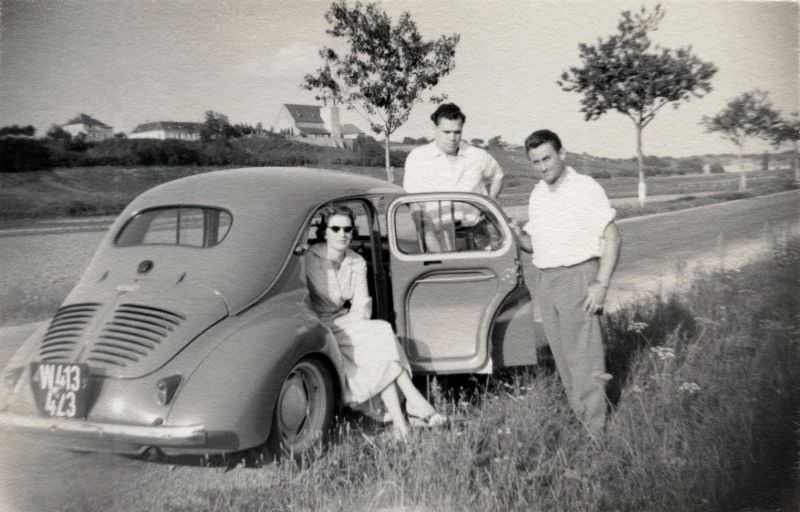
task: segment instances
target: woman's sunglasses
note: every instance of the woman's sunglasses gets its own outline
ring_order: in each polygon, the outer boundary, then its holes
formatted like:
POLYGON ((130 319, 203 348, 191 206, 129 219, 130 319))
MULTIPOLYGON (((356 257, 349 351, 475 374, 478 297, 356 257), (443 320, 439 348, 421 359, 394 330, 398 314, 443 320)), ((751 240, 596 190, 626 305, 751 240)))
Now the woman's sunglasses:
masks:
POLYGON ((341 229, 345 233, 351 233, 353 230, 353 226, 328 226, 328 228, 332 230, 334 233, 338 233, 341 229))

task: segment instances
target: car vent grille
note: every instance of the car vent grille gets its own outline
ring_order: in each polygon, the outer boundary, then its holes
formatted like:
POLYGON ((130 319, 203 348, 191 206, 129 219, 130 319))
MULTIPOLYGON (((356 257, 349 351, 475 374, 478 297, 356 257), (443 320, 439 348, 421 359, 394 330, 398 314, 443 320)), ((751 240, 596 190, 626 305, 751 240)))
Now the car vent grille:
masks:
POLYGON ((44 362, 69 362, 75 348, 81 341, 85 333, 85 329, 101 305, 97 303, 80 303, 63 306, 56 313, 50 323, 39 349, 39 359, 44 362))
POLYGON ((91 348, 87 360, 96 366, 103 367, 124 367, 137 362, 145 358, 154 351, 170 333, 179 327, 185 316, 160 308, 136 304, 121 304, 114 313, 112 318, 104 324, 91 348))

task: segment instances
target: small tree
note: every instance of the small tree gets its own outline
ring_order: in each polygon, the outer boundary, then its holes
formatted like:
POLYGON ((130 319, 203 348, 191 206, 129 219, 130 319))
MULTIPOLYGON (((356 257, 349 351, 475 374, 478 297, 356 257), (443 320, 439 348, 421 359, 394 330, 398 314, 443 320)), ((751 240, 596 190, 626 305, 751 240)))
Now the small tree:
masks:
POLYGON ((228 117, 224 114, 209 110, 205 114, 205 120, 200 132, 202 140, 207 142, 214 140, 228 140, 233 134, 233 129, 230 124, 228 117))
MULTIPOLYGON (((402 13, 396 23, 375 3, 363 5, 357 1, 351 9, 345 0, 340 0, 331 5, 324 17, 331 27, 326 32, 333 37, 347 40, 348 52, 340 55, 336 50, 325 47, 319 52, 325 64, 314 74, 306 75, 301 87, 319 93, 317 99, 345 105, 349 109, 357 112, 368 121, 373 132, 384 135, 384 157, 388 181, 393 182, 393 174, 390 164, 390 136, 407 121, 413 106, 420 98, 423 92, 436 86, 440 80, 454 69, 455 48, 459 40, 459 35, 443 36, 436 40, 424 40, 408 12, 402 13)), ((435 102, 443 100, 443 96, 430 98, 435 102)))
POLYGON ((796 111, 788 116, 782 116, 778 115, 772 124, 767 128, 766 133, 773 145, 778 146, 786 142, 792 143, 793 148, 791 165, 794 175, 795 181, 800 184, 800 166, 798 166, 798 152, 800 152, 800 114, 796 111))
POLYGON ((669 104, 677 108, 681 101, 688 101, 692 96, 700 97, 711 91, 711 79, 718 69, 711 63, 702 61, 691 52, 691 47, 681 48, 676 50, 664 49, 652 45, 649 34, 656 30, 664 15, 661 5, 657 5, 651 14, 644 7, 635 15, 628 11, 624 11, 618 25, 618 33, 605 39, 599 39, 596 45, 579 44, 579 52, 582 63, 581 67, 572 67, 556 82, 564 90, 583 94, 581 110, 587 121, 597 119, 610 110, 615 110, 630 117, 636 129, 636 149, 639 180, 639 201, 642 206, 646 199, 646 190, 642 150, 642 132, 661 108, 669 104))
POLYGON ((493 137, 492 137, 487 141, 486 146, 488 148, 505 148, 508 144, 502 140, 502 136, 498 135, 493 137))
POLYGON ((765 92, 756 89, 742 94, 730 100, 724 109, 712 117, 704 116, 701 122, 709 133, 718 132, 724 138, 734 143, 738 151, 738 163, 740 174, 739 188, 741 192, 746 189, 746 177, 743 164, 743 148, 747 139, 751 137, 764 137, 767 131, 777 120, 777 114, 773 109, 765 92))
POLYGON ((31 137, 35 135, 35 127, 31 125, 21 126, 14 124, 15 125, 0 127, 0 136, 26 136, 31 137))
POLYGON ((46 134, 46 137, 53 140, 58 140, 67 142, 71 141, 72 137, 70 133, 66 131, 60 126, 56 125, 52 125, 48 130, 46 134))

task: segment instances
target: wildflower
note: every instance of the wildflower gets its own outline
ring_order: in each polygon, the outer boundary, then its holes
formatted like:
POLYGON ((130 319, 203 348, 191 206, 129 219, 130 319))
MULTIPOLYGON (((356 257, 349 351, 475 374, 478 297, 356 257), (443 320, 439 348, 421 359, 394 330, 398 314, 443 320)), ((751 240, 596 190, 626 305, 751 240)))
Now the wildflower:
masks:
POLYGON ((688 393, 690 395, 700 391, 701 389, 699 385, 693 382, 683 382, 679 387, 679 391, 688 393))
POLYGON ((634 332, 640 335, 647 326, 648 328, 648 324, 646 322, 634 321, 635 322, 631 322, 628 326, 628 331, 630 332, 634 332))
POLYGON ((675 358, 675 354, 674 349, 670 347, 659 346, 655 347, 651 347, 650 351, 657 355, 661 361, 668 361, 675 358))

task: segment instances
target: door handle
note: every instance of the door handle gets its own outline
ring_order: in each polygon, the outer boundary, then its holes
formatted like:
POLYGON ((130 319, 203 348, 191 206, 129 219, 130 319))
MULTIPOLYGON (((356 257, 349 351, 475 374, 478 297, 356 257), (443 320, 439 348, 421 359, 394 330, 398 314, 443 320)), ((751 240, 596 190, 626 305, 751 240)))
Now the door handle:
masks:
POLYGON ((427 260, 423 262, 423 265, 427 266, 428 265, 441 264, 442 262, 442 260, 427 260))

